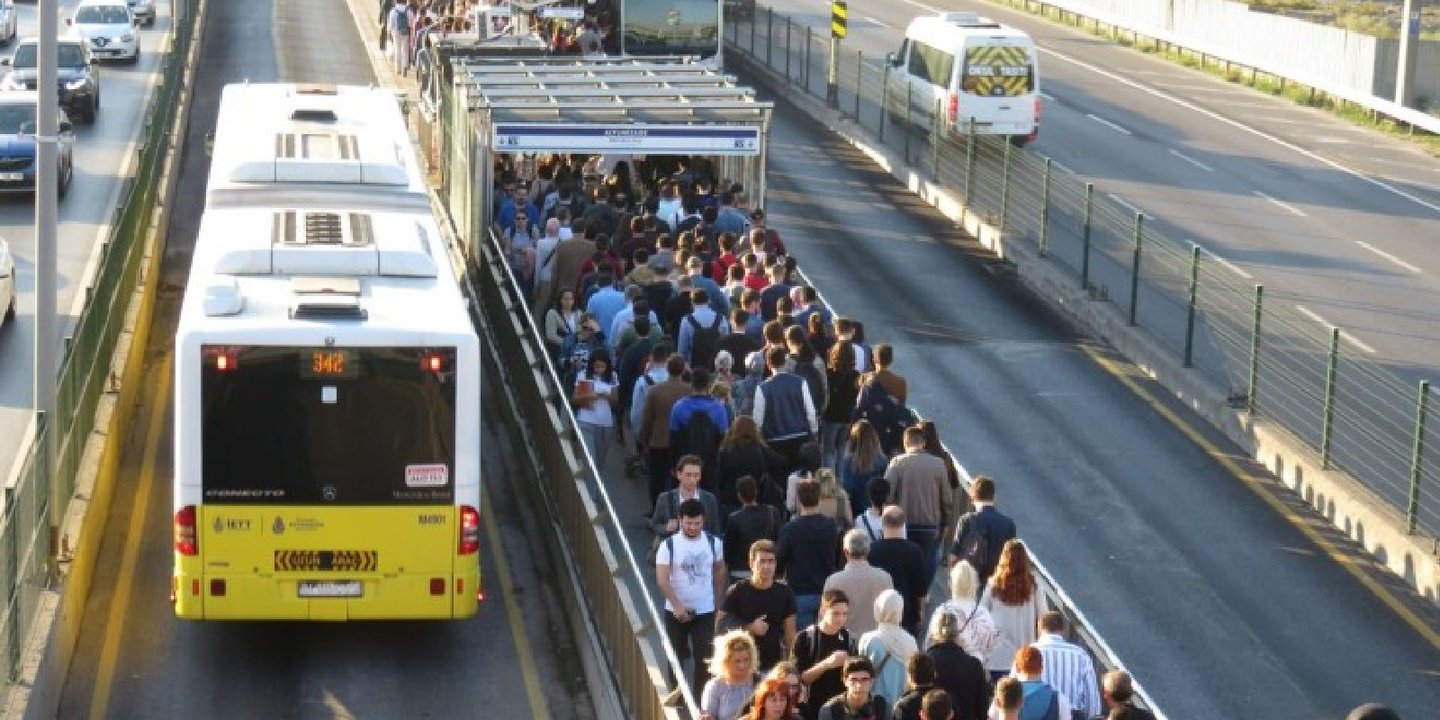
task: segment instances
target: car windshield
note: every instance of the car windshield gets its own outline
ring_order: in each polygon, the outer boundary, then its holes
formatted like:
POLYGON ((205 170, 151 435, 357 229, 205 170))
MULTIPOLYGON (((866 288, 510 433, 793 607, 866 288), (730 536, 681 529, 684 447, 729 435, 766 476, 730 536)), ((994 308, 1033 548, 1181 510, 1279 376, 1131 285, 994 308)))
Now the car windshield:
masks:
POLYGON ((87 6, 78 9, 73 20, 78 24, 129 24, 129 19, 126 10, 120 6, 87 6))
MULTIPOLYGON (((83 48, 77 44, 71 43, 62 43, 57 46, 58 66, 67 68, 82 67, 86 64, 83 48)), ((12 61, 12 67, 27 69, 37 67, 38 46, 34 44, 26 44, 18 47, 12 61)))
POLYGON ((0 134, 6 135, 23 134, 34 134, 36 130, 36 108, 33 104, 11 103, 0 104, 0 134))

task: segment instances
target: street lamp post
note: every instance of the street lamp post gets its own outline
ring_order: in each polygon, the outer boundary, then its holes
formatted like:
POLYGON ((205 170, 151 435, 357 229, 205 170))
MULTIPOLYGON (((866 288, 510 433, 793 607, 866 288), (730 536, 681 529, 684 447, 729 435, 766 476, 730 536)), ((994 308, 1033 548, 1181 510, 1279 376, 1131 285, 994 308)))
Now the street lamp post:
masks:
POLYGON ((37 92, 38 98, 37 166, 35 192, 35 254, 35 325, 34 400, 37 417, 44 419, 44 430, 36 459, 49 490, 49 555, 52 574, 57 571, 63 506, 60 496, 61 485, 56 477, 56 452, 58 427, 56 407, 58 361, 56 342, 57 312, 56 304, 57 274, 57 210, 59 121, 57 38, 59 33, 59 0, 39 0, 38 71, 37 92))

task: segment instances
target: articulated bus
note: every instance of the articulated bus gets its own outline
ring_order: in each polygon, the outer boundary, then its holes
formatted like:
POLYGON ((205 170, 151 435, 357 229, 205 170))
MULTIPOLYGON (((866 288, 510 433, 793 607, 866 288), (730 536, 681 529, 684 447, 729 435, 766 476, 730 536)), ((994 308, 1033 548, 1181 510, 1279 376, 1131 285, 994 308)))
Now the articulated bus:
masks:
POLYGON ((468 617, 476 614, 480 596, 479 343, 412 153, 394 92, 372 88, 249 84, 225 87, 220 105, 207 196, 175 340, 174 607, 179 618, 335 620, 468 617))

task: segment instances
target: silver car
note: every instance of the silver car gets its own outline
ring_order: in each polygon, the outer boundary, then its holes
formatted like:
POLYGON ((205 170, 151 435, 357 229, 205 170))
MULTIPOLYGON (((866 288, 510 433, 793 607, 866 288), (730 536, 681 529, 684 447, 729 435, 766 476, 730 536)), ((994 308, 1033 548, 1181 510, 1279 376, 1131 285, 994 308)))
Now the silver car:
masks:
POLYGON ((156 13, 155 0, 126 0, 136 20, 146 27, 152 27, 156 21, 156 13))
POLYGON ((8 245, 4 239, 0 237, 0 309, 0 327, 15 320, 16 310, 16 266, 8 245))

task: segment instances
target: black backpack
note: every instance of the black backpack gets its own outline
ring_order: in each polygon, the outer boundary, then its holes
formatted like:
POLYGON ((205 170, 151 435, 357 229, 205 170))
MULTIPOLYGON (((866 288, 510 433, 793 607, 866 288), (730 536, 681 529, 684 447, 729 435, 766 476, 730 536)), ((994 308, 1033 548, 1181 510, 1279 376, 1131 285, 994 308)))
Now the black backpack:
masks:
POLYGON ((886 455, 893 455, 902 450, 903 431, 915 423, 916 419, 913 413, 883 388, 878 381, 871 379, 862 387, 858 396, 853 419, 857 420, 863 418, 870 422, 876 431, 882 448, 886 455))
POLYGON ((720 339, 719 327, 723 319, 719 313, 715 313, 715 318, 709 327, 702 326, 693 314, 687 315, 685 319, 692 329, 691 356, 691 367, 713 370, 714 360, 720 339))
POLYGON ((692 454, 700 457, 704 462, 703 466, 708 470, 715 466, 723 436, 723 432, 714 422, 707 409, 697 408, 692 411, 682 430, 678 445, 679 454, 692 454))
POLYGON ((988 528, 978 520, 977 516, 973 514, 962 520, 963 530, 956 542, 957 555, 961 560, 968 561, 982 580, 988 578, 993 570, 992 560, 993 556, 988 528))

